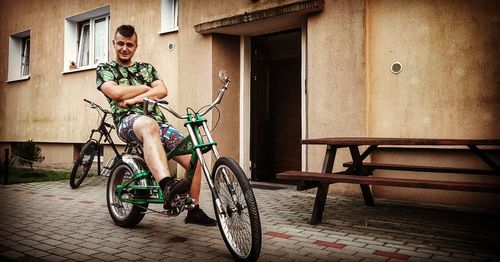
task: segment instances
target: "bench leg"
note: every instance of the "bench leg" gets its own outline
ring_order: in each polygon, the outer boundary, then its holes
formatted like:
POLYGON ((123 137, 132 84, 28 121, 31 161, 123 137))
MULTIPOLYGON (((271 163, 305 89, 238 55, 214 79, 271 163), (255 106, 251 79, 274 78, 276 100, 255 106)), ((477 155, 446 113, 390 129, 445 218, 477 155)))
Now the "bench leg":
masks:
MULTIPOLYGON (((372 146, 366 150, 362 157, 360 154, 358 146, 351 146, 349 147, 353 163, 353 164, 348 170, 352 172, 355 172, 362 175, 367 175, 368 170, 366 170, 363 166, 362 162, 376 147, 377 146, 372 146)), ((365 205, 370 206, 374 206, 373 195, 372 197, 371 191, 369 185, 365 184, 360 184, 361 191, 365 202, 365 205)))
POLYGON ((488 165, 494 170, 496 171, 500 171, 500 167, 492 160, 482 151, 476 146, 474 145, 468 145, 469 148, 488 165))
POLYGON ((369 185, 365 185, 361 184, 360 186, 361 190, 365 203, 365 205, 370 206, 374 206, 374 202, 369 185))
MULTIPOLYGON (((327 196, 329 187, 329 183, 323 183, 318 187, 317 191, 314 205, 312 215, 310 222, 313 225, 321 222, 323 214, 327 196)), ((328 145, 325 154, 322 170, 323 173, 332 173, 337 148, 332 146, 328 145)))
POLYGON ((312 215, 310 222, 310 224, 314 225, 321 222, 323 214, 327 196, 328 191, 329 187, 329 184, 325 183, 322 184, 322 185, 318 187, 317 191, 314 205, 312 215))

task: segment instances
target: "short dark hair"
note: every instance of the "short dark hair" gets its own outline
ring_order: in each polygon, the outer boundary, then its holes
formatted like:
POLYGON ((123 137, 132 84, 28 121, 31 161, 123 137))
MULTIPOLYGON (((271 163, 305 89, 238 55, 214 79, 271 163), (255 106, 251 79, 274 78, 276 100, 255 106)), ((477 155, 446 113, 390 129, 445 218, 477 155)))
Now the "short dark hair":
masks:
POLYGON ((137 36, 136 31, 135 33, 135 28, 131 25, 122 25, 118 27, 115 33, 115 36, 118 33, 125 37, 131 37, 135 35, 137 36))

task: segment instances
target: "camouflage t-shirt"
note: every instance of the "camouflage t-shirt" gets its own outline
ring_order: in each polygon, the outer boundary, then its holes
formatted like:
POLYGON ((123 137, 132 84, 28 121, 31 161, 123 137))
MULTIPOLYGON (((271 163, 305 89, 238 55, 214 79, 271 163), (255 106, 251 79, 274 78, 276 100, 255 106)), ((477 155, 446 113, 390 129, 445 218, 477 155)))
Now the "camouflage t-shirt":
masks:
MULTIPOLYGON (((132 66, 125 67, 113 61, 109 62, 99 64, 96 71, 96 83, 97 89, 101 91, 101 85, 108 81, 112 81, 118 84, 117 89, 121 86, 146 85, 151 87, 151 83, 157 80, 160 80, 159 75, 155 68, 151 64, 135 62, 132 66)), ((133 113, 138 114, 143 114, 143 103, 138 103, 128 107, 119 107, 115 101, 106 96, 109 103, 115 124, 117 126, 125 116, 133 113)), ((153 117, 159 124, 167 123, 166 118, 157 106, 153 111, 149 112, 149 115, 153 117)))

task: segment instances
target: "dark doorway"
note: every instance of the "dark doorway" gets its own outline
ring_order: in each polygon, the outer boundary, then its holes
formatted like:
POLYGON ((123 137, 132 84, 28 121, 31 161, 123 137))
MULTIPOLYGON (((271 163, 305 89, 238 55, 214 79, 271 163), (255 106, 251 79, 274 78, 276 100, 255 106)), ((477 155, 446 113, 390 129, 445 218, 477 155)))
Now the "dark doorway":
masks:
POLYGON ((301 147, 300 143, 301 135, 301 31, 298 29, 289 31, 253 37, 251 41, 252 54, 251 115, 250 159, 252 163, 252 180, 265 181, 275 181, 275 174, 287 170, 301 170, 301 147))

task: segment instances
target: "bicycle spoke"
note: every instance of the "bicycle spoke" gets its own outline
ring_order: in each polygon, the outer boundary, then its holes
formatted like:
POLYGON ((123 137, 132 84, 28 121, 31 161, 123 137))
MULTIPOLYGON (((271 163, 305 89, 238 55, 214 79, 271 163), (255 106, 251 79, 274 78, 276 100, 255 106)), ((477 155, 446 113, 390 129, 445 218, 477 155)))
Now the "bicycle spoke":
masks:
POLYGON ((229 243, 236 253, 242 256, 247 256, 250 252, 252 245, 252 232, 250 220, 243 191, 234 173, 228 167, 222 167, 215 175, 214 180, 219 196, 221 202, 224 208, 226 208, 226 214, 219 217, 222 228, 229 243), (235 198, 233 198, 233 193, 235 194, 235 198))

